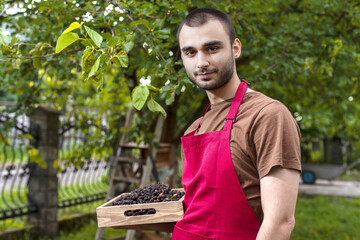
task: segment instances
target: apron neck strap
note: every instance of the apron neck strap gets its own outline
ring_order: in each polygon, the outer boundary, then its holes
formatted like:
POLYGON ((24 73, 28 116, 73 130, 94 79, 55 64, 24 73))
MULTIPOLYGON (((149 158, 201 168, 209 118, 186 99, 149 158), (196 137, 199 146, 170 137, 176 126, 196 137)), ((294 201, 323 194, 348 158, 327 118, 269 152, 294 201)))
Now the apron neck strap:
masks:
POLYGON ((227 116, 225 120, 225 123, 224 130, 231 130, 234 122, 236 121, 236 115, 244 97, 248 87, 250 84, 246 81, 243 79, 242 78, 240 85, 239 85, 229 111, 227 116))
MULTIPOLYGON (((239 107, 242 101, 247 89, 250 84, 246 81, 243 79, 242 78, 240 85, 239 85, 234 98, 227 116, 225 120, 225 125, 224 130, 228 130, 232 128, 233 122, 235 122, 236 119, 235 118, 239 107)), ((211 106, 211 104, 209 104, 202 118, 196 128, 195 131, 196 132, 199 128, 206 114, 209 110, 211 106)))

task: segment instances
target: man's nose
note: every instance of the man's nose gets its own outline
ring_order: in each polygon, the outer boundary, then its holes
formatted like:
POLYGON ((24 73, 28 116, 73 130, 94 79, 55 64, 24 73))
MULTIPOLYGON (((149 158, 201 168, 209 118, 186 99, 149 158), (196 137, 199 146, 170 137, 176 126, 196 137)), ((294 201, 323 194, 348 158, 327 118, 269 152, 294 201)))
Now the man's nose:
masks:
POLYGON ((209 65, 208 56, 206 54, 199 52, 198 51, 197 58, 197 63, 196 67, 199 68, 203 68, 208 66, 209 65))

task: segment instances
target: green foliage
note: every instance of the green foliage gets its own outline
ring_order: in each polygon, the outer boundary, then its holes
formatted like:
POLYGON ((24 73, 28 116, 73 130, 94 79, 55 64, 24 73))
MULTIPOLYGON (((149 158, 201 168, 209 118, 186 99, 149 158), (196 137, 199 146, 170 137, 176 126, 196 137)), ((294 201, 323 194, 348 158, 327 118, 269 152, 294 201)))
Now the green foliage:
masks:
POLYGON ((39 150, 33 147, 27 146, 26 148, 30 161, 36 163, 41 167, 43 168, 47 168, 47 165, 43 158, 40 156, 39 155, 39 150))
POLYGON ((284 102, 298 120, 300 126, 306 135, 317 136, 331 136, 338 135, 346 139, 358 138, 359 126, 357 122, 359 110, 358 101, 359 66, 360 62, 357 56, 359 52, 359 20, 358 16, 360 11, 358 3, 354 1, 269 1, 261 6, 256 5, 257 1, 243 3, 241 7, 231 6, 241 13, 236 18, 240 26, 237 30, 243 43, 243 54, 244 64, 239 66, 239 69, 250 82, 254 83, 255 88, 284 102))
MULTIPOLYGON (((99 120, 105 113, 113 123, 120 112, 126 112, 132 105, 142 111, 139 115, 141 123, 133 129, 133 139, 150 139, 148 129, 155 117, 151 116, 151 111, 166 117, 171 104, 176 104, 178 121, 175 133, 180 130, 196 111, 204 95, 187 78, 180 61, 180 54, 176 40, 176 31, 178 25, 192 7, 215 7, 229 14, 234 22, 237 34, 242 43, 242 56, 237 62, 239 76, 252 82, 252 87, 285 103, 298 121, 304 137, 338 136, 349 141, 358 140, 360 129, 359 81, 360 71, 359 35, 360 23, 360 6, 356 0, 345 1, 319 0, 309 1, 261 0, 235 1, 206 1, 184 0, 158 1, 59 1, 17 1, 10 2, 1 15, 2 24, 12 31, 10 36, 0 33, 1 91, 16 96, 17 104, 7 110, 18 114, 27 113, 39 104, 47 103, 58 109, 68 109, 67 117, 83 114, 82 119, 99 120), (9 14, 8 7, 25 6, 23 12, 9 14), (90 106, 97 111, 97 115, 85 113, 90 106)), ((108 132, 105 139, 114 133, 108 132)))

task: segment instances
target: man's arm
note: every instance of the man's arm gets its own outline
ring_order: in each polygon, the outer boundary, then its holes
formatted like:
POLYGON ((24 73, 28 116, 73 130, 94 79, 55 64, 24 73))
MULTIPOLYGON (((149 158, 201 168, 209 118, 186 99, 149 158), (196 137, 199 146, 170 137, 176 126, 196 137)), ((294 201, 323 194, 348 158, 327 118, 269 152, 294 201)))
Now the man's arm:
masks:
POLYGON ((278 166, 272 168, 269 174, 260 179, 261 197, 261 202, 264 214, 264 218, 256 239, 259 240, 288 240, 295 225, 295 209, 298 190, 300 173, 296 170, 283 168, 278 166))

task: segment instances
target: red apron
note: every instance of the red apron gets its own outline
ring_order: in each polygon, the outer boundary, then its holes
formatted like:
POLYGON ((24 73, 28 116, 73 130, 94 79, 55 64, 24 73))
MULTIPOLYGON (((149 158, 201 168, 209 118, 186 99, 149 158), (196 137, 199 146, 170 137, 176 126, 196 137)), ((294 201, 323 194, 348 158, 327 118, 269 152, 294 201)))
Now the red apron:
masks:
POLYGON ((226 240, 246 240, 255 239, 260 227, 260 223, 255 213, 249 204, 244 194, 232 162, 230 148, 230 136, 232 127, 239 107, 248 87, 247 82, 243 80, 238 88, 226 119, 223 131, 218 131, 197 135, 195 133, 201 124, 197 126, 196 130, 182 137, 182 143, 185 156, 182 181, 185 190, 184 207, 185 211, 183 219, 178 222, 175 227, 172 236, 172 240, 196 240, 203 239, 226 240))

